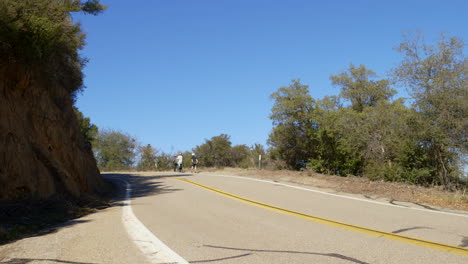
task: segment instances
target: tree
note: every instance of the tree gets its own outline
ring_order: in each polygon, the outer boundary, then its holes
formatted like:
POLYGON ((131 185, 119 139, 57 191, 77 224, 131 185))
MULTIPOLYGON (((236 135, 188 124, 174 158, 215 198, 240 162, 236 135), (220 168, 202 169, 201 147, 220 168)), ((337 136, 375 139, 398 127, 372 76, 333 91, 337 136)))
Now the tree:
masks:
POLYGON ((366 108, 362 113, 355 113, 355 121, 344 129, 347 139, 345 143, 348 147, 352 145, 362 158, 362 171, 365 176, 372 179, 383 179, 389 181, 401 181, 416 184, 430 184, 432 178, 430 173, 432 167, 425 156, 419 143, 422 135, 427 127, 418 117, 417 113, 412 109, 406 106, 403 100, 401 99, 392 102, 388 102, 382 101, 375 107, 366 108))
POLYGON ((375 107, 380 100, 388 100, 397 92, 389 86, 389 81, 384 79, 380 80, 371 80, 377 76, 372 70, 368 70, 364 65, 360 65, 358 68, 352 64, 350 64, 349 69, 337 75, 331 75, 330 77, 332 84, 340 87, 341 91, 340 95, 351 102, 351 108, 356 111, 361 112, 367 107, 375 107))
POLYGON ((436 168, 437 182, 446 186, 460 176, 460 161, 467 157, 468 105, 468 87, 466 86, 465 59, 463 53, 464 42, 456 37, 448 37, 442 34, 437 45, 426 45, 421 33, 405 35, 404 40, 397 49, 404 57, 400 65, 395 69, 393 74, 398 82, 410 89, 414 102, 414 107, 428 125, 425 135, 420 140, 420 145, 424 146, 427 154, 436 168))
POLYGON ((204 144, 196 147, 194 152, 197 153, 197 157, 203 166, 212 167, 222 167, 231 165, 231 147, 230 136, 226 134, 221 134, 218 136, 213 136, 210 140, 206 139, 204 144))
POLYGON ((82 112, 81 112, 75 107, 73 107, 75 114, 76 115, 79 122, 80 129, 81 133, 82 134, 85 141, 90 144, 93 144, 93 142, 96 138, 98 133, 98 128, 96 125, 92 124, 90 118, 84 116, 82 112))
POLYGON ((157 162, 157 158, 156 153, 157 155, 157 150, 153 148, 149 143, 148 145, 139 147, 140 159, 137 168, 140 171, 156 170, 157 162))
POLYGON ((315 101, 309 94, 309 86, 301 84, 300 79, 293 79, 288 87, 280 87, 277 91, 270 95, 270 99, 274 100, 274 104, 271 111, 270 119, 272 119, 274 125, 283 124, 305 124, 310 122, 310 113, 314 107, 315 101))
POLYGON ((163 152, 156 156, 157 166, 157 170, 163 170, 161 171, 168 170, 172 170, 173 168, 173 161, 174 159, 172 155, 163 152))
POLYGON ((352 175, 361 175, 363 158, 360 152, 360 146, 353 140, 348 140, 351 134, 347 132, 348 128, 356 124, 356 116, 359 112, 346 108, 342 108, 338 103, 337 98, 331 97, 325 97, 324 99, 317 101, 317 107, 311 118, 317 122, 317 129, 314 135, 315 147, 315 155, 311 157, 308 161, 307 167, 317 172, 322 173, 339 175, 343 176, 352 175))
POLYGON ((136 155, 135 150, 137 146, 136 140, 128 134, 110 129, 103 130, 100 130, 94 148, 99 168, 106 171, 121 170, 126 170, 131 169, 136 155))
POLYGON ((316 122, 310 118, 314 110, 315 100, 309 95, 308 86, 300 83, 300 80, 292 80, 292 83, 286 87, 281 87, 269 97, 274 100, 274 103, 270 117, 273 123, 274 127, 268 139, 268 143, 272 148, 272 158, 277 158, 285 161, 288 167, 297 169, 305 166, 306 161, 313 156, 316 143, 313 139, 313 135, 318 127, 316 122))
MULTIPOLYGON (((417 143, 424 128, 410 108, 406 107, 402 99, 390 102, 390 93, 383 97, 371 96, 356 107, 343 107, 337 96, 328 96, 320 100, 314 101, 308 94, 305 86, 295 84, 274 94, 276 101, 273 109, 274 127, 269 139, 272 157, 286 162, 290 168, 299 168, 306 164, 307 168, 317 172, 344 176, 348 175, 365 176, 374 179, 381 179, 426 184, 430 178, 430 165, 424 155, 421 155, 421 148, 417 143)), ((369 91, 372 81, 363 79, 369 91)), ((358 87, 351 79, 350 87, 358 87)), ((383 86, 373 85, 373 90, 383 86)), ((361 66, 361 70, 368 71, 361 66)))
POLYGON ((243 145, 237 145, 231 148, 230 155, 231 156, 230 161, 231 162, 230 166, 235 167, 247 168, 251 166, 251 163, 249 159, 251 155, 251 153, 250 149, 247 145, 241 144, 243 145))

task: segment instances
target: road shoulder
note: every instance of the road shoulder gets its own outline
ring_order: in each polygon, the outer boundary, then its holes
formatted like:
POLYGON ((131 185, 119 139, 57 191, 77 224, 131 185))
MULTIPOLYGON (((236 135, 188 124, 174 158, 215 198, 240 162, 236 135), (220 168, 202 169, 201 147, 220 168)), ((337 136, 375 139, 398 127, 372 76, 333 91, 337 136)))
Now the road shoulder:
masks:
POLYGON ((139 250, 128 237, 128 235, 122 224, 122 207, 120 202, 116 201, 113 206, 90 215, 67 222, 40 232, 41 233, 4 245, 0 246, 0 262, 5 263, 26 263, 30 264, 37 263, 56 263, 58 262, 78 264, 106 263, 113 264, 139 263, 143 264, 147 263, 146 258, 141 254, 139 250))

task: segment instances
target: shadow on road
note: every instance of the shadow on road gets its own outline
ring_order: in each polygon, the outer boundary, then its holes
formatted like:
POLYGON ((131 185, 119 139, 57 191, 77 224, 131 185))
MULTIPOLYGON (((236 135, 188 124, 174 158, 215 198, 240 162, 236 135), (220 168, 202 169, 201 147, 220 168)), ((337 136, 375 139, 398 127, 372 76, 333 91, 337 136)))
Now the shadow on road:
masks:
POLYGON ((83 223, 89 222, 91 220, 78 219, 84 215, 97 211, 93 208, 82 208, 65 200, 53 199, 48 200, 40 200, 36 201, 32 200, 23 201, 0 204, 0 246, 10 243, 23 238, 36 237, 56 233, 59 229, 83 223))
MULTIPOLYGON (((349 261, 354 263, 363 264, 369 264, 369 263, 361 261, 357 259, 339 254, 337 253, 328 253, 308 252, 298 251, 276 250, 254 249, 235 248, 210 245, 204 245, 204 247, 205 247, 228 250, 241 251, 249 252, 251 254, 252 252, 267 253, 281 253, 296 254, 317 255, 329 257, 336 258, 349 261)), ((198 261, 196 262, 203 263, 203 261, 202 261, 198 261)))
MULTIPOLYGON (((23 201, 4 203, 0 203, 0 246, 10 243, 22 238, 42 236, 55 233, 64 228, 92 221, 79 218, 92 213, 99 213, 99 209, 124 205, 126 187, 122 180, 130 183, 132 188, 131 199, 135 198, 161 194, 166 194, 182 190, 176 189, 164 184, 162 180, 157 180, 167 177, 186 177, 192 175, 181 173, 169 173, 166 175, 152 175, 144 176, 139 174, 109 173, 102 173, 103 178, 110 179, 114 186, 115 194, 113 195, 109 190, 109 197, 104 200, 97 203, 98 206, 87 205, 82 208, 78 205, 63 199, 56 198, 42 201, 23 201), (109 201, 110 197, 114 197, 109 201)), ((26 263, 24 259, 20 259, 10 263, 26 263)))
POLYGON ((190 174, 182 174, 154 175, 144 175, 128 173, 129 174, 117 173, 102 173, 101 175, 106 179, 110 180, 118 186, 118 190, 116 195, 111 206, 123 206, 124 204, 126 188, 125 186, 125 182, 129 183, 131 187, 131 198, 132 200, 136 198, 170 193, 180 191, 184 189, 173 188, 165 184, 161 179, 166 178, 184 177, 193 176, 190 174))
POLYGON ((51 234, 58 232, 58 230, 63 228, 72 226, 78 224, 87 223, 85 222, 90 222, 90 220, 80 220, 76 219, 74 220, 66 221, 66 222, 51 226, 40 230, 29 235, 25 235, 24 238, 35 237, 51 234))

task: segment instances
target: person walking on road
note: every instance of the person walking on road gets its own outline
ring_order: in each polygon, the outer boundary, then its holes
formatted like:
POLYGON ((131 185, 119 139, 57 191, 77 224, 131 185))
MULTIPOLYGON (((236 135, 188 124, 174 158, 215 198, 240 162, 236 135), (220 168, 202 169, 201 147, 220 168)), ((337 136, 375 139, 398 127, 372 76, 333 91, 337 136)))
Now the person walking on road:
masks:
POLYGON ((177 161, 177 165, 179 173, 180 172, 182 172, 182 170, 183 158, 182 153, 179 153, 176 159, 177 161))
POLYGON ((192 153, 191 162, 192 160, 191 173, 196 173, 197 171, 197 164, 199 163, 197 157, 196 159, 195 153, 192 153))
POLYGON ((176 172, 178 168, 177 155, 172 156, 174 157, 173 164, 173 171, 176 172))

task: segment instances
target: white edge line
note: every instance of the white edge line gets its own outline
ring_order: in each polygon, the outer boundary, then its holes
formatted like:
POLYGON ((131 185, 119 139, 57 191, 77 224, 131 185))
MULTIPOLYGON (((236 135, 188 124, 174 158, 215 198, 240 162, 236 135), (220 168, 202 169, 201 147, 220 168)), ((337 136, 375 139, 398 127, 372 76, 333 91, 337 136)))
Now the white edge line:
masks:
POLYGON ((125 183, 126 188, 126 192, 124 204, 122 211, 122 221, 127 232, 135 244, 142 252, 152 264, 172 263, 185 264, 189 264, 189 262, 184 259, 166 245, 153 234, 135 215, 131 206, 131 185, 126 181, 121 179, 117 179, 125 183))
POLYGON ((267 180, 262 180, 253 178, 237 176, 226 175, 216 174, 211 174, 205 173, 205 175, 210 176, 236 178, 255 181, 269 183, 283 186, 297 189, 307 191, 328 195, 342 198, 354 200, 371 203, 394 207, 405 209, 409 209, 427 212, 443 214, 468 218, 468 215, 453 213, 449 212, 437 211, 427 209, 419 208, 409 207, 381 202, 375 201, 359 198, 342 195, 335 194, 311 189, 295 186, 281 183, 267 180))

